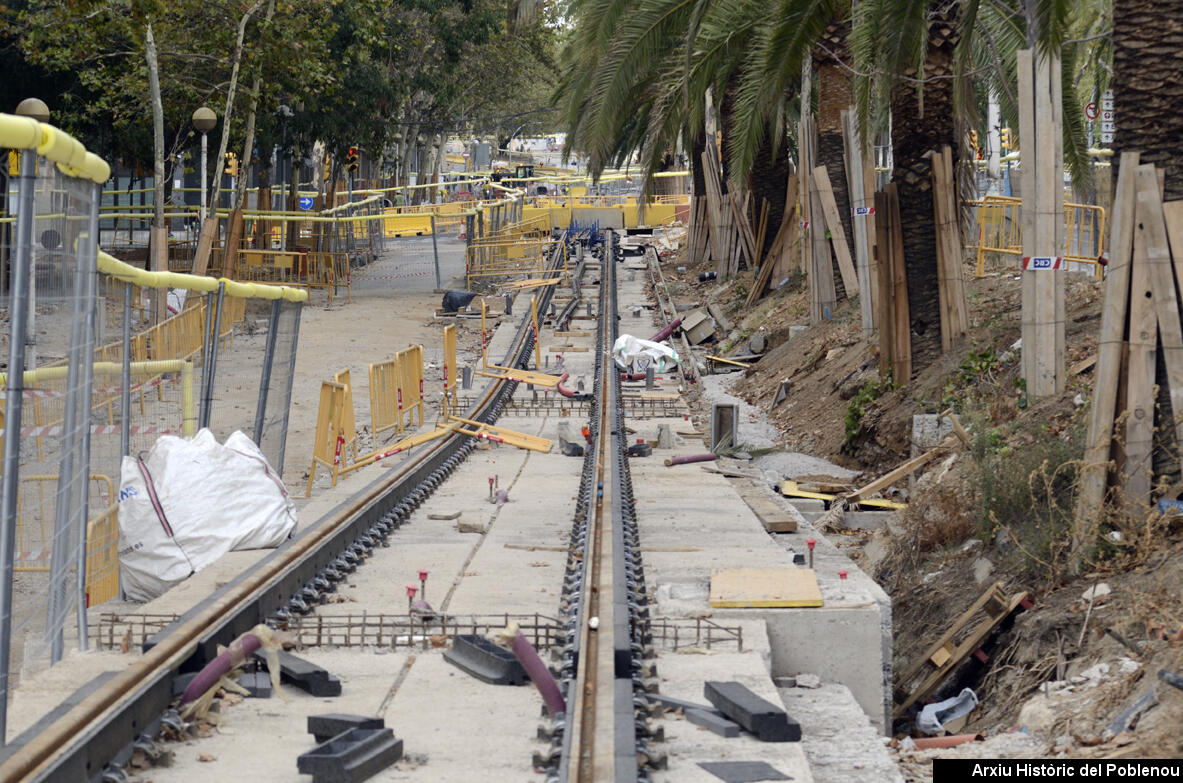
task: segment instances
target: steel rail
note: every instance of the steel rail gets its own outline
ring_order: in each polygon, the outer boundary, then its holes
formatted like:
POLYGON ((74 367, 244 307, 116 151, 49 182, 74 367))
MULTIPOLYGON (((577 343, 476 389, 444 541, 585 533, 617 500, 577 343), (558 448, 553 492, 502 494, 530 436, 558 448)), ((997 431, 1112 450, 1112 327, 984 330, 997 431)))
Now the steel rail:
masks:
POLYGON ((588 426, 593 440, 587 452, 569 553, 562 606, 567 616, 567 639, 561 671, 567 694, 568 716, 554 716, 554 762, 547 780, 568 783, 603 781, 630 783, 648 780, 648 728, 636 706, 644 681, 641 660, 648 631, 631 478, 628 471, 620 378, 611 356, 618 320, 614 234, 609 231, 601 264, 593 412, 588 426))
MULTIPOLYGON (((282 622, 290 613, 304 611, 337 581, 356 568, 368 551, 382 542, 420 505, 476 445, 472 437, 458 434, 441 440, 408 457, 185 614, 146 644, 143 655, 120 672, 103 675, 84 686, 34 727, 0 750, 0 780, 92 781, 99 778, 121 755, 128 756, 133 744, 156 725, 173 700, 171 681, 179 673, 198 669, 215 656, 218 644, 225 645, 257 624, 282 622)), ((494 423, 517 386, 516 380, 492 380, 464 417, 494 423)), ((528 315, 524 314, 502 366, 525 366, 535 340, 528 315)), ((547 306, 554 291, 553 285, 542 288, 540 306, 547 306)), ((557 246, 550 263, 558 264, 561 249, 557 246)))

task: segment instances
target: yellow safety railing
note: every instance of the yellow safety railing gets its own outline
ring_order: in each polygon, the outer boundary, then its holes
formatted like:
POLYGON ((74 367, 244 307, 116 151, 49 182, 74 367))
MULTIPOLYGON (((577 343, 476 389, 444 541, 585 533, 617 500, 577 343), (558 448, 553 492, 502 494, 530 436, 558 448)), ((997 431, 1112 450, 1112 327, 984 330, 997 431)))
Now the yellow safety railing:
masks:
POLYGON ((548 239, 525 238, 518 240, 483 240, 472 243, 467 249, 466 274, 470 290, 475 281, 484 278, 505 278, 518 276, 537 277, 546 273, 551 252, 556 245, 560 248, 561 260, 559 269, 553 271, 565 278, 567 274, 567 259, 565 243, 548 239))
POLYGON ((118 504, 116 503, 88 522, 87 534, 86 583, 86 598, 88 607, 117 598, 119 590, 119 571, 118 548, 119 541, 118 504))
MULTIPOLYGON (((965 202, 965 206, 972 208, 972 220, 965 234, 975 240, 965 246, 976 253, 976 277, 985 276, 986 254, 995 253, 1020 257, 1022 253, 1022 199, 1016 197, 988 196, 980 200, 965 202)), ((1088 264, 1093 266, 1095 279, 1103 277, 1104 238, 1106 215, 1105 210, 1098 206, 1064 202, 1065 247, 1061 249, 1063 257, 1069 263, 1088 264)))

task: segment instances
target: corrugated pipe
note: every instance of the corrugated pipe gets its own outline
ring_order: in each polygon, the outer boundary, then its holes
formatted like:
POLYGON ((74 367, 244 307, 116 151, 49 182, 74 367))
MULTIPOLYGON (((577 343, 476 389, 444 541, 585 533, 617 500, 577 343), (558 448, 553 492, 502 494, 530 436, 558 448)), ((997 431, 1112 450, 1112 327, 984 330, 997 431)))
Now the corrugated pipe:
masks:
POLYGON ((667 326, 655 334, 650 339, 651 342, 659 343, 668 338, 681 325, 683 318, 678 318, 672 322, 667 326))
POLYGON ((221 653, 206 665, 189 684, 182 695, 181 701, 182 715, 186 714, 185 706, 196 703, 200 704, 205 696, 207 707, 209 698, 224 676, 243 663, 262 647, 267 653, 268 667, 272 674, 273 687, 278 691, 278 659, 276 651, 279 645, 272 629, 261 623, 236 639, 221 653))
POLYGON ((532 645, 522 634, 516 624, 512 624, 498 634, 500 642, 508 645, 538 690, 544 701, 551 716, 556 716, 566 711, 565 701, 554 678, 532 645))
POLYGON ((717 455, 713 453, 704 453, 700 454, 679 456, 665 459, 664 462, 667 467, 671 466, 695 463, 713 461, 717 459, 717 455))
POLYGON ((620 377, 621 381, 634 381, 643 380, 647 377, 645 372, 632 372, 634 373, 621 372, 620 377))
POLYGON ((568 398, 575 398, 576 394, 576 391, 569 389, 564 386, 564 381, 568 379, 570 373, 563 373, 558 382, 556 388, 561 395, 568 398))

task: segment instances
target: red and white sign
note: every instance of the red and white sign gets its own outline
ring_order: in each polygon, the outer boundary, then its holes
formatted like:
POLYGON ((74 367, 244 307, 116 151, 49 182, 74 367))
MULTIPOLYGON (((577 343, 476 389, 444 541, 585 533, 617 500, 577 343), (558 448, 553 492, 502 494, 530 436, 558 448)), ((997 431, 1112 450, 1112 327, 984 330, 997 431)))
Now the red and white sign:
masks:
POLYGON ((1033 271, 1053 271, 1061 269, 1064 266, 1062 257, 1023 257, 1023 269, 1033 271))
POLYGON ((1095 120, 1098 116, 1098 108, 1096 102, 1088 102, 1085 107, 1085 114, 1088 120, 1095 120))
POLYGON ((875 208, 872 206, 865 206, 861 207, 855 207, 851 209, 852 216, 866 216, 875 214, 875 208))

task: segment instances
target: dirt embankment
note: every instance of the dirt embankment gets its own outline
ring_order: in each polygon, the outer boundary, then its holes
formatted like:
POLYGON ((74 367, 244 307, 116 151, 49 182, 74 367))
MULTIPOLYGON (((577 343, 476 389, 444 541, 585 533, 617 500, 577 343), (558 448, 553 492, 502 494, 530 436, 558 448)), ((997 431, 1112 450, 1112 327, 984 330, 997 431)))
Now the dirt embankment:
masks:
MULTIPOLYGON (((751 334, 762 331, 768 347, 760 361, 732 385, 732 392, 770 413, 782 448, 820 456, 864 473, 859 484, 884 473, 913 455, 913 415, 953 412, 969 431, 970 444, 956 447, 900 486, 909 505, 896 523, 872 535, 851 531, 849 538, 864 540, 856 556, 894 598, 895 672, 904 672, 996 580, 1009 592, 1028 591, 1035 604, 987 639, 985 661, 972 657, 934 694, 938 699, 972 686, 982 702, 961 731, 1005 732, 1025 728, 1052 752, 1075 755, 1177 755, 1183 752, 1176 726, 1183 708, 1183 693, 1155 679, 1159 667, 1180 673, 1183 662, 1183 525, 1159 515, 1110 514, 1099 542, 1075 569, 1070 554, 1076 476, 1081 460, 1105 288, 1084 275, 1071 275, 1066 288, 1068 385, 1060 396, 1030 401, 1021 378, 1021 282, 1014 273, 966 280, 971 329, 967 340, 899 386, 879 377, 877 342, 864 338, 857 301, 843 301, 828 322, 810 326, 808 291, 804 279, 792 279, 748 309, 743 308, 751 273, 730 281, 698 281, 695 267, 677 272, 678 257, 666 262, 666 281, 675 300, 687 304, 711 301, 736 327, 710 353, 744 353, 751 334), (1142 718, 1113 738, 1105 727, 1155 685, 1158 698, 1142 718), (1091 603, 1081 595, 1098 584, 1111 592, 1091 603), (787 399, 773 406, 778 389, 787 383, 787 399)), ((896 682, 897 693, 907 693, 914 683, 896 682)))

